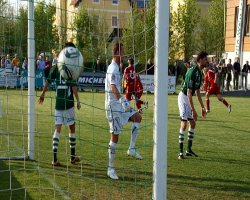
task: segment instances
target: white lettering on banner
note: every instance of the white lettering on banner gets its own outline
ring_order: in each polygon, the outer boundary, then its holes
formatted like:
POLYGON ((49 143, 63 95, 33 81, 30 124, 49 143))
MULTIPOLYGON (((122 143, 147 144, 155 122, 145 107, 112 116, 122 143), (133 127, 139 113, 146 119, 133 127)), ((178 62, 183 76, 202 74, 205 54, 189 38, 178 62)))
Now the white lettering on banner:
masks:
POLYGON ((78 83, 83 84, 104 84, 105 82, 105 78, 99 77, 87 77, 81 76, 83 77, 79 77, 78 82, 78 83))
MULTIPOLYGON (((150 92, 154 92, 154 75, 140 75, 141 81, 143 86, 144 92, 148 91, 150 92)), ((175 76, 168 76, 168 91, 169 93, 173 93, 175 92, 176 84, 176 80, 175 76)))
POLYGON ((244 18, 242 17, 246 15, 242 15, 244 14, 244 2, 245 2, 244 0, 240 0, 239 3, 238 15, 237 20, 236 34, 235 41, 235 57, 240 57, 241 53, 242 42, 243 34, 243 24, 244 18))

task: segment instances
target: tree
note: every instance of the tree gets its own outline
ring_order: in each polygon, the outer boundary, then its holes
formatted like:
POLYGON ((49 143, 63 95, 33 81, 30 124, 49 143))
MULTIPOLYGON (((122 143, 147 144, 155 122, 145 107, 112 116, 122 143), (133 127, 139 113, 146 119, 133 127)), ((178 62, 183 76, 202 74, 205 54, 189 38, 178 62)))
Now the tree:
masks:
POLYGON ((85 61, 90 62, 95 62, 97 57, 104 54, 105 50, 105 45, 107 36, 105 35, 105 31, 103 31, 104 26, 103 22, 99 20, 98 14, 94 13, 88 13, 86 9, 87 8, 81 7, 79 11, 75 17, 73 21, 72 27, 72 31, 73 29, 76 40, 76 44, 79 49, 83 52, 85 61))
POLYGON ((57 30, 54 24, 55 18, 56 9, 52 4, 51 2, 48 3, 44 0, 38 2, 35 6, 35 44, 36 52, 44 51, 47 52, 51 52, 52 49, 57 49, 58 47, 58 37, 57 30))
POLYGON ((225 44, 224 25, 224 0, 212 0, 211 4, 208 9, 208 20, 210 28, 210 31, 212 35, 211 42, 212 50, 216 53, 217 57, 220 57, 222 53, 223 51, 224 53, 225 44))
POLYGON ((182 58, 186 60, 191 58, 193 54, 195 54, 197 50, 197 45, 196 41, 198 24, 199 22, 200 10, 197 6, 197 4, 196 0, 184 0, 184 3, 178 5, 177 10, 172 13, 172 16, 170 28, 172 35, 170 44, 171 44, 170 50, 172 57, 171 59, 178 59, 182 58))
POLYGON ((139 60, 142 65, 141 68, 144 68, 148 59, 150 58, 154 58, 154 47, 155 25, 155 0, 150 0, 152 1, 149 1, 148 7, 143 10, 140 10, 135 7, 133 8, 131 17, 128 26, 123 32, 123 38, 122 40, 124 44, 126 53, 130 55, 130 56, 134 56, 139 60))

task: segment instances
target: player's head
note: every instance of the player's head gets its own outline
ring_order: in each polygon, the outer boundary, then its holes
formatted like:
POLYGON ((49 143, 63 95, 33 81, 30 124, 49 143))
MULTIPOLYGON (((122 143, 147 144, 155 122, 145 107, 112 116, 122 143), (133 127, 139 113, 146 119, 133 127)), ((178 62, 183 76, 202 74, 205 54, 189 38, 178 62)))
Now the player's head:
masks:
POLYGON ((203 69, 206 65, 207 61, 207 55, 209 55, 205 52, 203 51, 199 53, 197 57, 197 61, 198 65, 202 67, 203 69))
POLYGON ((119 42, 116 42, 113 47, 112 52, 113 58, 115 58, 117 63, 120 64, 124 55, 124 51, 123 44, 119 42))
POLYGON ((131 65, 135 64, 134 63, 134 59, 133 58, 129 58, 128 60, 128 64, 131 65))

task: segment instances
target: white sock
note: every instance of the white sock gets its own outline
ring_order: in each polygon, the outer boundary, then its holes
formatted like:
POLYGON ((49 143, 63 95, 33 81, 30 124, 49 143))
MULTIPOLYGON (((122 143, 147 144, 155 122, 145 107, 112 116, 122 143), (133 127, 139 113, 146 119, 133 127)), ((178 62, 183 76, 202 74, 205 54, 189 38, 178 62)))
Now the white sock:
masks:
POLYGON ((109 167, 114 167, 113 163, 115 156, 116 146, 117 144, 111 141, 109 143, 108 155, 109 153, 109 167))
POLYGON ((138 132, 140 125, 140 123, 136 122, 135 121, 132 125, 131 137, 129 149, 131 149, 135 148, 135 145, 138 132))

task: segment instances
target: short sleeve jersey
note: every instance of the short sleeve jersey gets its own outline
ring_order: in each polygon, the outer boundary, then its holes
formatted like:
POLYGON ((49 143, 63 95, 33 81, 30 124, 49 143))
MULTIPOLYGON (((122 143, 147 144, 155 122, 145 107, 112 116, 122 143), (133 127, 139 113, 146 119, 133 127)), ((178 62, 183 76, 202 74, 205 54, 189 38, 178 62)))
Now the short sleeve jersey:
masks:
POLYGON ((113 59, 111 63, 108 67, 106 75, 105 84, 105 105, 106 107, 114 102, 119 103, 119 102, 114 95, 111 89, 111 85, 115 85, 119 92, 120 94, 121 92, 121 76, 119 71, 119 67, 115 61, 113 59))
POLYGON ((134 66, 129 66, 125 68, 124 73, 124 77, 126 81, 126 85, 128 89, 135 90, 136 90, 140 83, 138 82, 140 82, 140 78, 138 74, 136 73, 135 68, 134 66))
POLYGON ((185 76, 185 80, 182 88, 182 92, 186 95, 187 95, 187 90, 190 89, 192 90, 192 95, 194 95, 195 91, 198 89, 200 89, 202 76, 201 72, 198 67, 199 66, 195 65, 194 66, 190 68, 187 72, 185 76))
POLYGON ((47 79, 48 82, 51 83, 54 81, 56 82, 56 100, 55 109, 58 110, 66 110, 71 108, 74 107, 74 99, 72 87, 77 85, 76 82, 77 81, 68 81, 62 78, 62 77, 59 72, 57 67, 52 67, 54 68, 51 68, 49 75, 47 79))

